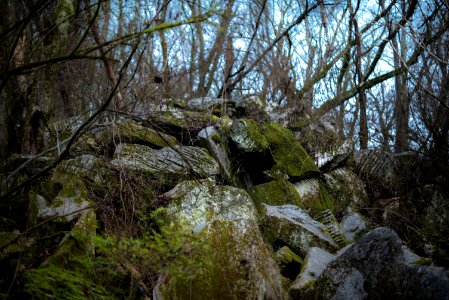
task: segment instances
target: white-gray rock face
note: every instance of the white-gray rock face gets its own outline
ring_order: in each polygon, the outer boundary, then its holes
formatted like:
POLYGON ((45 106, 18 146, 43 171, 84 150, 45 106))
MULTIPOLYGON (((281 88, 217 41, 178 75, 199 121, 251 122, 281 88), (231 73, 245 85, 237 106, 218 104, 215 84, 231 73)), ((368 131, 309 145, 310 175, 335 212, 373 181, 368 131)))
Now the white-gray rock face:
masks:
POLYGON ((298 277, 290 288, 291 293, 295 293, 300 292, 303 288, 310 284, 318 278, 330 262, 334 260, 335 256, 324 250, 316 247, 313 247, 309 249, 306 257, 305 257, 301 272, 298 277))
POLYGON ((64 222, 70 222, 81 214, 89 205, 87 197, 87 192, 85 186, 80 184, 81 185, 69 185, 64 187, 50 204, 48 204, 45 198, 39 195, 36 195, 36 199, 38 211, 37 216, 39 218, 44 219, 52 217, 61 217, 55 220, 57 221, 64 222))
POLYGON ((269 147, 269 143, 264 135, 263 135, 261 130, 257 127, 257 123, 255 121, 247 119, 240 119, 234 121, 230 129, 230 137, 240 150, 245 153, 250 152, 261 152, 265 151, 269 147))
POLYGON ((305 256, 311 247, 320 247, 332 251, 336 250, 337 246, 333 239, 329 235, 324 232, 325 225, 314 220, 303 210, 297 206, 293 205, 273 206, 264 205, 265 209, 264 217, 262 221, 262 226, 264 233, 270 242, 281 241, 291 248, 294 251, 300 255, 305 256))
POLYGON ((340 225, 345 237, 348 242, 352 242, 366 230, 367 228, 366 224, 362 216, 356 212, 350 211, 342 220, 340 225))
POLYGON ((242 224, 244 229, 246 223, 257 221, 257 214, 253 203, 250 197, 245 191, 231 186, 217 186, 213 180, 205 179, 206 180, 184 181, 177 185, 171 190, 163 195, 171 199, 171 202, 167 209, 168 214, 177 220, 190 226, 197 229, 215 221, 230 221, 242 224))
POLYGON ((169 174, 184 175, 195 174, 202 177, 208 177, 219 173, 219 167, 216 161, 209 155, 205 149, 197 147, 187 146, 166 147, 159 150, 155 150, 146 146, 134 144, 121 144, 117 146, 114 156, 115 159, 110 164, 117 169, 126 169, 142 171, 152 174, 169 174))

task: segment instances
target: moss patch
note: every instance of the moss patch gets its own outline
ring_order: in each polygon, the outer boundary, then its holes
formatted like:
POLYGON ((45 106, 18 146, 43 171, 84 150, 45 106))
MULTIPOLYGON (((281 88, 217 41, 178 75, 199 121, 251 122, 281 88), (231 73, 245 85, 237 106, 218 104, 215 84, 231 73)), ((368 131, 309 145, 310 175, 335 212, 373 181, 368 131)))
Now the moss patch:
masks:
POLYGON ((128 123, 119 123, 119 133, 125 141, 147 144, 161 148, 164 147, 177 145, 178 141, 173 137, 169 135, 162 132, 159 132, 151 128, 145 127, 132 122, 128 123))
MULTIPOLYGON (((295 140, 293 133, 278 123, 274 122, 262 123, 263 134, 269 142, 269 147, 276 164, 274 167, 293 178, 297 179, 315 176, 319 174, 319 170, 312 159, 300 144, 300 143, 295 140)), ((276 172, 276 170, 272 170, 272 174, 276 172)))
POLYGON ((275 205, 293 204, 298 206, 302 206, 302 202, 300 197, 298 193, 294 187, 291 183, 284 179, 281 179, 258 185, 251 188, 249 192, 259 212, 263 210, 262 204, 275 205))

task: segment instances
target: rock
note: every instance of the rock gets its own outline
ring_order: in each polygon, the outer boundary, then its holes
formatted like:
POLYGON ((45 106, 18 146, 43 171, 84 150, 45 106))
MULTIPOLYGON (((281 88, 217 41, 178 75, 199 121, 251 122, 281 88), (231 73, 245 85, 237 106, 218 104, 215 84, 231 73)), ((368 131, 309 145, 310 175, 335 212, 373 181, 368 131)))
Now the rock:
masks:
POLYGON ((322 231, 326 228, 324 225, 314 220, 302 209, 294 205, 273 206, 265 205, 265 210, 261 225, 262 230, 267 241, 275 245, 282 246, 286 245, 301 256, 305 256, 311 247, 318 247, 333 251, 337 251, 337 246, 331 237, 322 231))
POLYGON ((63 223, 71 221, 80 215, 90 204, 88 200, 88 192, 83 182, 75 177, 65 182, 64 183, 62 189, 54 199, 52 199, 51 203, 47 205, 47 200, 43 197, 39 195, 35 195, 35 201, 37 201, 38 212, 37 217, 41 219, 56 217, 55 221, 63 222, 63 223))
POLYGON ((301 265, 303 264, 303 260, 287 246, 283 246, 277 251, 273 254, 273 258, 278 265, 283 276, 292 280, 296 278, 299 273, 301 269, 301 265))
POLYGON ((241 154, 251 153, 253 157, 249 157, 245 156, 241 161, 252 159, 252 164, 247 162, 246 168, 247 173, 251 173, 253 168, 257 168, 260 172, 265 171, 265 173, 273 178, 283 178, 287 176, 292 180, 316 176, 320 173, 313 161, 300 144, 295 139, 292 133, 287 129, 283 128, 280 124, 273 122, 260 124, 251 119, 240 119, 233 122, 230 132, 230 137, 236 146, 238 152, 235 156, 241 156, 241 154))
POLYGON ((249 96, 245 96, 237 98, 231 99, 231 102, 235 103, 236 117, 249 117, 254 118, 258 120, 264 119, 265 120, 269 119, 269 117, 265 110, 266 103, 259 97, 255 95, 251 95, 249 96))
POLYGON ((154 130, 153 128, 145 127, 134 122, 120 122, 117 124, 118 132, 121 141, 127 143, 136 143, 141 144, 148 145, 154 148, 161 148, 165 147, 178 145, 178 141, 174 137, 167 134, 163 132, 154 130))
POLYGON ((172 199, 167 210, 168 217, 188 231, 194 231, 202 246, 200 248, 186 249, 195 265, 204 265, 203 269, 193 270, 188 278, 183 279, 176 276, 176 271, 167 270, 155 288, 153 294, 153 299, 185 299, 193 296, 196 299, 222 299, 226 298, 235 299, 288 299, 288 294, 282 284, 282 277, 265 244, 256 222, 257 218, 255 209, 249 196, 245 191, 229 186, 218 186, 209 180, 183 182, 164 195, 172 199), (194 255, 201 250, 201 256, 194 255))
POLYGON ((227 144, 226 137, 216 129, 212 126, 208 126, 200 131, 197 136, 200 140, 201 145, 205 146, 218 163, 219 164, 222 176, 229 182, 233 182, 231 171, 231 166, 227 148, 227 144))
POLYGON ((115 159, 110 164, 117 169, 125 169, 141 171, 152 175, 183 176, 193 175, 194 174, 203 178, 219 174, 219 166, 212 157, 208 154, 206 150, 198 147, 186 146, 166 147, 159 150, 155 150, 143 145, 121 144, 117 146, 114 156, 115 159))
POLYGON ((349 242, 353 242, 355 241, 364 234, 367 229, 366 223, 361 215, 349 209, 349 213, 345 216, 344 217, 341 222, 341 228, 347 241, 349 242))
POLYGON ((296 141, 292 132, 275 122, 271 122, 269 123, 262 123, 263 134, 269 142, 270 151, 276 163, 275 168, 281 172, 288 175, 292 179, 298 180, 299 179, 311 177, 319 175, 319 171, 314 162, 301 145, 301 144, 296 141))
POLYGON ((231 186, 217 186, 213 180, 205 179, 206 180, 185 181, 181 182, 168 192, 163 195, 170 199, 170 204, 167 209, 168 214, 181 223, 185 223, 192 228, 206 224, 215 221, 229 221, 245 223, 251 221, 255 222, 257 219, 257 214, 250 197, 245 191, 231 186))
POLYGON ((164 106, 158 111, 154 111, 148 114, 149 127, 156 125, 169 134, 176 137, 180 141, 189 141, 192 135, 194 136, 203 128, 210 125, 219 119, 215 116, 208 112, 198 112, 185 110, 177 107, 169 106, 164 106))
POLYGON ((49 259, 44 263, 56 264, 62 266, 68 262, 71 256, 80 255, 87 255, 93 258, 95 249, 92 240, 96 233, 96 215, 94 209, 87 209, 81 213, 79 218, 71 230, 70 234, 67 234, 59 244, 57 249, 49 259))
POLYGON ((267 183, 254 186, 249 190, 250 195, 255 203, 258 210, 262 210, 264 204, 272 205, 276 205, 293 204, 298 206, 302 206, 301 198, 298 193, 294 187, 291 183, 284 179, 279 179, 267 183))
POLYGON ((334 201, 324 185, 317 179, 313 178, 311 179, 307 179, 294 183, 294 187, 300 196, 301 197, 302 205, 312 216, 314 216, 327 209, 334 211, 334 201))
POLYGON ((230 129, 230 138, 236 145, 239 150, 244 153, 251 152, 263 152, 268 149, 269 143, 266 138, 263 134, 260 128, 258 123, 254 120, 250 119, 240 119, 234 121, 230 129))
POLYGON ((365 189, 363 181, 353 172, 347 168, 340 168, 325 174, 324 173, 325 182, 325 186, 334 200, 335 211, 340 211, 344 210, 348 207, 355 209, 364 208, 369 206, 370 202, 369 198, 365 189))
POLYGON ((290 288, 290 293, 294 299, 300 298, 302 290, 313 284, 315 281, 321 274, 330 262, 332 262, 336 257, 324 250, 316 247, 311 247, 308 252, 305 258, 299 275, 295 281, 290 288))
POLYGON ((368 233, 330 264, 312 286, 305 293, 305 297, 325 299, 384 299, 388 298, 411 299, 449 299, 449 281, 445 272, 441 269, 431 267, 411 265, 406 264, 402 243, 398 236, 391 230, 387 228, 377 228, 368 233))
POLYGON ((62 161, 56 168, 55 172, 59 176, 75 176, 81 178, 88 178, 91 182, 95 182, 97 184, 103 184, 111 174, 108 165, 103 161, 93 155, 82 155, 75 158, 62 161))
POLYGON ((221 109, 222 105, 228 102, 228 100, 222 98, 204 97, 200 97, 198 98, 194 98, 187 101, 187 108, 195 110, 204 111, 210 111, 214 110, 215 106, 221 109))

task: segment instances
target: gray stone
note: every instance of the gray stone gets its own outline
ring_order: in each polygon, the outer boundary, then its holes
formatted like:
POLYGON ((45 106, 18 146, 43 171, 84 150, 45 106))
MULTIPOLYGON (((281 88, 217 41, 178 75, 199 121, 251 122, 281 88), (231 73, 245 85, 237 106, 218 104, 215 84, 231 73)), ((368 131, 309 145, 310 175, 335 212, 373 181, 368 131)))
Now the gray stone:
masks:
POLYGON ((214 106, 221 105, 227 101, 227 100, 222 98, 204 97, 200 97, 198 98, 194 98, 187 101, 187 108, 192 109, 199 110, 203 110, 201 111, 207 110, 214 106))
POLYGON ((364 233, 367 228, 366 224, 362 216, 359 214, 349 209, 349 213, 343 218, 340 225, 345 237, 348 242, 352 242, 356 240, 360 235, 364 233))
POLYGON ((295 295, 299 295, 303 289, 312 284, 321 274, 330 262, 334 260, 335 256, 322 249, 315 247, 311 247, 308 252, 304 260, 304 264, 298 277, 290 288, 290 292, 295 295))
POLYGON ((189 175, 194 174, 203 178, 217 174, 219 174, 219 167, 215 160, 209 155, 205 149, 197 147, 187 146, 167 147, 157 150, 142 145, 121 144, 117 146, 114 156, 115 159, 110 164, 117 169, 126 169, 142 171, 153 175, 164 174, 189 175))
POLYGON ((209 151, 219 164, 221 172, 224 177, 230 181, 232 181, 230 160, 228 155, 226 139, 219 131, 212 126, 208 126, 200 131, 198 134, 200 141, 209 151))
POLYGON ((348 168, 340 168, 328 173, 324 174, 327 189, 334 200, 334 204, 337 211, 348 207, 355 208, 363 208, 369 205, 369 198, 364 187, 363 181, 352 171, 348 168))
POLYGON ((330 251, 335 251, 337 246, 332 238, 328 234, 324 233, 325 226, 314 220, 303 210, 297 206, 293 205, 273 206, 265 205, 265 209, 264 216, 262 220, 262 227, 264 234, 269 242, 275 242, 279 243, 280 241, 291 248, 292 250, 300 255, 305 256, 311 247, 318 247, 326 249, 330 251))
POLYGON ((306 297, 324 299, 343 299, 345 295, 344 289, 348 288, 351 297, 358 299, 389 299, 393 298, 406 299, 449 299, 449 281, 443 269, 405 264, 406 260, 401 240, 390 228, 378 228, 368 233, 330 264, 312 286, 305 293, 306 297))

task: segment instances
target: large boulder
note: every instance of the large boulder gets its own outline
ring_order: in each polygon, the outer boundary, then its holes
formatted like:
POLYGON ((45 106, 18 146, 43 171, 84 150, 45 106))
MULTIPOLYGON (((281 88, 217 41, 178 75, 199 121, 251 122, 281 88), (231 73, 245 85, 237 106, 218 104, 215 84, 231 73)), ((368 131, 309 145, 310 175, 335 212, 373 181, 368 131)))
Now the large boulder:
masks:
POLYGON ((394 298, 405 299, 449 299, 449 281, 444 271, 438 268, 406 264, 406 258, 401 240, 390 228, 377 228, 367 234, 335 260, 329 264, 323 273, 305 293, 305 297, 315 299, 388 299, 394 298))
POLYGON ((314 220, 303 210, 297 206, 293 205, 272 206, 266 205, 263 218, 261 222, 261 227, 267 241, 271 243, 276 247, 280 247, 285 245, 289 247, 296 253, 304 257, 311 247, 319 247, 328 250, 332 252, 336 251, 338 247, 332 237, 325 233, 326 227, 321 223, 314 220))
POLYGON ((274 122, 265 122, 259 123, 252 119, 240 119, 234 121, 230 129, 230 138, 235 146, 236 156, 240 158, 239 162, 252 179, 257 182, 257 174, 263 173, 272 178, 283 178, 287 177, 291 180, 317 176, 319 171, 314 162, 303 148, 295 139, 293 135, 289 130, 274 122))
POLYGON ((161 175, 173 176, 182 178, 190 175, 202 177, 207 177, 219 174, 219 167, 215 160, 209 155, 205 149, 197 147, 187 146, 166 147, 159 150, 155 150, 144 145, 132 144, 121 144, 117 146, 114 156, 115 159, 111 161, 111 165, 118 170, 124 169, 140 171, 152 175, 160 176, 161 175))
POLYGON ((197 249, 186 249, 187 255, 192 251, 191 257, 194 261, 194 265, 204 265, 182 280, 168 269, 154 290, 153 299, 185 299, 191 297, 199 299, 288 299, 288 294, 283 287, 283 281, 275 262, 274 262, 258 228, 256 211, 249 196, 245 191, 229 186, 218 186, 212 181, 208 180, 183 182, 164 195, 172 200, 167 210, 167 215, 172 221, 182 225, 187 232, 194 232, 203 245, 197 249), (194 255, 197 251, 201 252, 200 258, 194 255))

